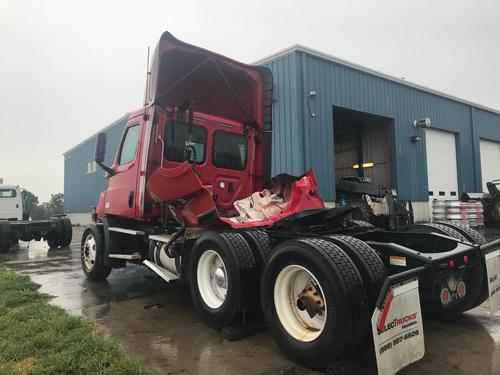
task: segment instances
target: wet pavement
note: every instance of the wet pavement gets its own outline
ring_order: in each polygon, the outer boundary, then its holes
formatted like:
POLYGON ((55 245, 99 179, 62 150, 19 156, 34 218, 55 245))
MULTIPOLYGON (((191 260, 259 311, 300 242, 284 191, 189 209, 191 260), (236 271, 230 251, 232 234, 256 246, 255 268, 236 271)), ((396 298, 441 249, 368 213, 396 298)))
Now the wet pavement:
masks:
MULTIPOLYGON (((15 271, 28 275, 41 286, 40 291, 54 296, 52 303, 64 308, 70 313, 80 315, 92 320, 107 334, 120 341, 128 353, 141 359, 157 374, 319 374, 295 364, 284 357, 267 332, 229 343, 219 332, 203 325, 196 316, 190 297, 188 288, 168 285, 149 269, 130 264, 124 269, 113 270, 107 281, 98 283, 86 281, 81 270, 79 250, 79 242, 83 228, 75 227, 71 249, 49 250, 45 242, 23 242, 12 248, 9 253, 0 255, 0 262, 15 271)), ((492 318, 485 306, 481 306, 457 318, 444 321, 428 319, 424 320, 426 351, 424 359, 402 371, 403 374, 439 374, 449 372, 455 374, 500 374, 500 312, 492 318)), ((372 348, 359 353, 359 362, 363 365, 366 374, 376 374, 376 366, 372 348)), ((487 229, 484 233, 488 239, 500 238, 500 230, 487 229)))

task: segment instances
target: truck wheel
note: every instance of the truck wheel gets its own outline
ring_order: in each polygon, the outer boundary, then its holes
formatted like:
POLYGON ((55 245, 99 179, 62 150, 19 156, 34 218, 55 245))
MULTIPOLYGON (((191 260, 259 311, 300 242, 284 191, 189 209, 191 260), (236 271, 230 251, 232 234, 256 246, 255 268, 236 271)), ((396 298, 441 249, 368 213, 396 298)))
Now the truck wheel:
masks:
POLYGON ((374 228, 374 225, 366 221, 362 220, 348 220, 348 224, 350 224, 350 226, 356 227, 373 228, 374 228))
POLYGON ((99 230, 96 225, 88 225, 83 233, 81 244, 81 258, 82 268, 85 275, 89 280, 105 280, 111 271, 111 267, 105 265, 105 256, 104 239, 102 234, 99 230))
POLYGON ((259 230, 251 230, 247 231, 242 231, 241 234, 245 239, 249 245, 253 253, 256 263, 257 268, 262 268, 267 262, 271 254, 272 250, 270 243, 269 237, 265 231, 259 230))
POLYGON ((277 344, 290 359, 315 369, 325 368, 328 363, 352 354, 360 348, 367 334, 370 318, 367 295, 364 289, 362 279, 355 265, 340 247, 324 239, 302 239, 286 241, 275 249, 264 270, 261 283, 261 298, 262 310, 268 327, 277 344))
POLYGON ((383 262, 375 250, 361 240, 350 236, 340 235, 325 236, 325 239, 334 243, 342 249, 351 259, 355 264, 361 275, 371 306, 374 307, 385 279, 387 275, 387 271, 383 262))
MULTIPOLYGON (((479 245, 483 245, 487 243, 487 240, 480 234, 478 232, 467 225, 460 223, 441 222, 441 224, 446 225, 452 228, 461 233, 472 243, 479 245)), ((483 283, 481 292, 478 298, 474 303, 471 308, 471 309, 480 305, 487 299, 489 295, 488 282, 487 277, 484 277, 487 273, 485 266, 483 268, 483 283)), ((479 270, 476 270, 475 273, 479 273, 479 270)))
POLYGON ((469 242, 480 245, 486 244, 487 240, 479 233, 473 229, 469 226, 462 223, 452 222, 454 223, 448 222, 435 222, 452 228, 459 232, 468 239, 469 242))
MULTIPOLYGON (((475 267, 470 269, 466 276, 465 282, 466 286, 466 295, 461 303, 450 308, 444 311, 453 314, 458 314, 469 310, 481 304, 488 296, 486 273, 484 267, 475 267)), ((440 233, 454 238, 463 242, 471 242, 471 239, 468 238, 458 230, 460 228, 453 228, 452 226, 438 223, 415 224, 411 231, 420 231, 440 233)))
POLYGON ((10 247, 11 240, 10 239, 10 226, 8 221, 0 221, 0 252, 3 253, 8 252, 8 251, 10 247))
POLYGON ((63 247, 69 247, 71 243, 72 239, 72 225, 70 220, 68 217, 64 217, 60 219, 60 220, 63 230, 63 234, 60 241, 60 246, 63 247))
POLYGON ((254 317, 259 310, 258 297, 259 293, 259 280, 254 256, 248 244, 240 233, 232 233, 204 232, 194 244, 190 264, 190 290, 194 305, 207 325, 219 329, 223 328, 232 324, 244 322, 248 318, 254 317))
POLYGON ((432 232, 442 234, 459 240, 463 242, 470 242, 466 237, 452 227, 438 223, 424 223, 422 224, 415 224, 409 231, 416 232, 420 231, 427 232, 432 232))

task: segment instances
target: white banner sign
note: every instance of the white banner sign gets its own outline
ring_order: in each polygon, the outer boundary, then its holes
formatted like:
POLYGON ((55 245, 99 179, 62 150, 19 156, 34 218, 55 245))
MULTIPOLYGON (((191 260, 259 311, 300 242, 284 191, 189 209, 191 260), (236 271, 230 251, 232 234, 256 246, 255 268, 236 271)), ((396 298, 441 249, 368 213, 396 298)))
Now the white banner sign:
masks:
POLYGON ((492 252, 485 255, 487 274, 488 280, 489 298, 490 314, 493 315, 500 307, 500 250, 496 250, 492 252))
POLYGON ((422 318, 420 306, 418 283, 418 279, 412 279, 392 287, 387 294, 384 304, 381 309, 375 308, 372 318, 372 330, 378 370, 378 374, 383 375, 392 375, 408 365, 421 359, 424 355, 425 351, 422 318))

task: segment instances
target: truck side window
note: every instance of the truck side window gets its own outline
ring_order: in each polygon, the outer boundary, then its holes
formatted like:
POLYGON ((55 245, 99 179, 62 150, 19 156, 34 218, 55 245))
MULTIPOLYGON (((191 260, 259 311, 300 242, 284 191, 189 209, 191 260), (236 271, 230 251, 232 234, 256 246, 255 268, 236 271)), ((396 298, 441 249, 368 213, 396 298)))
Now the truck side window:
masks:
POLYGON ((15 198, 17 194, 15 189, 0 189, 0 198, 15 198))
POLYGON ((120 155, 119 161, 119 165, 127 164, 134 160, 137 148, 140 128, 139 125, 135 125, 128 128, 125 135, 120 155))
POLYGON ((194 163, 201 164, 205 161, 205 151, 207 139, 207 133, 206 129, 200 126, 194 125, 191 126, 191 138, 189 135, 190 124, 180 121, 170 121, 167 126, 166 146, 164 152, 164 157, 168 160, 178 162, 182 162, 186 160, 194 163))
POLYGON ((246 168, 247 156, 247 139, 245 136, 222 131, 216 131, 214 135, 213 144, 213 163, 216 167, 237 170, 242 170, 246 168))

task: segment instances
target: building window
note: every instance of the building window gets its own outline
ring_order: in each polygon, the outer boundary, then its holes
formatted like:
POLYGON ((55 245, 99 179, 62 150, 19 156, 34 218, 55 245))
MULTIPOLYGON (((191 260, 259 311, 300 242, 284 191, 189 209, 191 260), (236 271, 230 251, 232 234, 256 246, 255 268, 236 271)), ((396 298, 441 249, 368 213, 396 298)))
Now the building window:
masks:
POLYGON ((247 141, 246 137, 238 134, 221 131, 216 131, 213 140, 213 164, 217 167, 226 169, 241 170, 245 169, 246 165, 247 141))
POLYGON ((94 161, 89 161, 87 164, 87 174, 92 173, 96 171, 96 162, 94 161))

